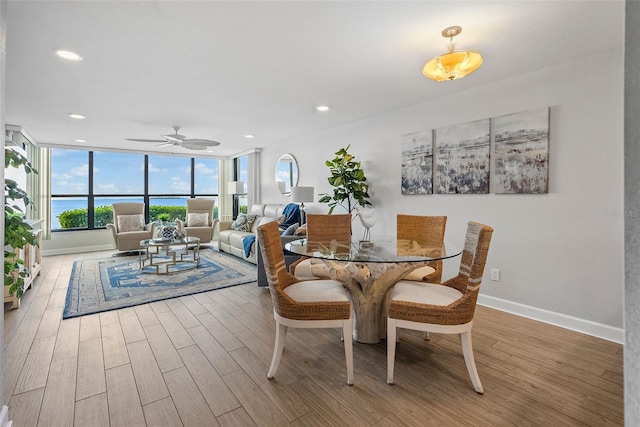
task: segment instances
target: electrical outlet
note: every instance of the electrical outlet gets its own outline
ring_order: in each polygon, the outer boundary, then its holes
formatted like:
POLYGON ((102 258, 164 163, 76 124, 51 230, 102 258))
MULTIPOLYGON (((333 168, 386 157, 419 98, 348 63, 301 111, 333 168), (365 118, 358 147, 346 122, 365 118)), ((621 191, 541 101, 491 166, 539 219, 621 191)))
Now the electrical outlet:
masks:
POLYGON ((498 269, 491 269, 491 280, 496 281, 500 281, 500 270, 498 269))

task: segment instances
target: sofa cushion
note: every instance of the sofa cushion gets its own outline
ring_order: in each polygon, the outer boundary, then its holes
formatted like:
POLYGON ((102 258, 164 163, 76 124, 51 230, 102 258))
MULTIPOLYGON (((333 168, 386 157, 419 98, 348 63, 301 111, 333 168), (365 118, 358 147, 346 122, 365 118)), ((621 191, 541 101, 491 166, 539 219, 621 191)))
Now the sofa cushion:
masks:
POLYGON ((208 225, 208 216, 210 216, 206 213, 188 213, 187 216, 187 227, 204 227, 208 225))
POLYGON ((255 215, 258 216, 263 216, 264 214, 265 204, 253 204, 249 212, 249 214, 255 215))
POLYGON ((253 234, 252 233, 242 232, 231 232, 225 237, 228 239, 228 243, 233 247, 242 249, 243 247, 243 239, 248 236, 253 236, 253 234))
POLYGON ((277 224, 281 224, 285 221, 285 217, 286 216, 282 215, 277 217, 271 216, 266 216, 258 217, 254 222, 251 228, 251 232, 256 233, 257 233, 257 228, 260 226, 265 224, 269 222, 276 221, 279 223, 277 224))
POLYGON ((117 218, 118 232, 144 231, 144 214, 132 214, 130 215, 118 215, 117 218))
POLYGON ((281 204, 267 204, 264 208, 263 216, 272 217, 278 217, 283 214, 284 209, 285 205, 281 204))
POLYGON ((240 213, 237 218, 231 225, 231 229, 238 231, 251 232, 253 224, 256 219, 256 215, 248 215, 240 213))

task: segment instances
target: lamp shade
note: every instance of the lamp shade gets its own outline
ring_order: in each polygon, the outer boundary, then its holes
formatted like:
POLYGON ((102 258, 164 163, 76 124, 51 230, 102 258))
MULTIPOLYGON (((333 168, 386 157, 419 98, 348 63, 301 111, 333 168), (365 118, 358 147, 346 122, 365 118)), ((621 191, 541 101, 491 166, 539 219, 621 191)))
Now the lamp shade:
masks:
POLYGON ((481 66, 483 61, 482 57, 479 53, 472 51, 454 51, 439 56, 433 59, 426 64, 423 69, 423 75, 437 81, 445 81, 459 79, 471 73, 481 66))
POLYGON ((436 81, 445 81, 459 79, 473 72, 481 66, 483 62, 482 56, 478 52, 472 51, 456 51, 453 38, 461 33, 462 29, 459 25, 445 28, 442 32, 442 36, 450 39, 447 53, 438 56, 426 63, 422 71, 425 76, 436 81))
POLYGON ((295 202, 314 202, 314 187, 292 187, 291 189, 292 201, 295 202))
POLYGON ((232 181, 227 183, 227 189, 229 194, 244 194, 246 193, 244 189, 244 182, 238 181, 232 181))

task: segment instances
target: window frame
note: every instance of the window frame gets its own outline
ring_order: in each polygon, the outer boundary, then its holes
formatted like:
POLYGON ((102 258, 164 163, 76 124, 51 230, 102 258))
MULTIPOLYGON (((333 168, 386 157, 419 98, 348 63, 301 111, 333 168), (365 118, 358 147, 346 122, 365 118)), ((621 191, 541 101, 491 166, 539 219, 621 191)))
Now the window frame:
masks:
MULTIPOLYGON (((204 158, 189 157, 190 179, 190 188, 188 193, 167 193, 163 194, 149 193, 149 154, 143 154, 144 178, 143 193, 96 193, 94 187, 94 155, 95 151, 91 150, 79 150, 63 148, 58 149, 79 151, 87 153, 88 169, 87 184, 88 192, 85 194, 80 193, 68 194, 62 194, 51 192, 48 203, 52 204, 54 200, 60 200, 74 198, 85 198, 87 201, 87 227, 69 228, 62 228, 50 229, 54 233, 60 233, 76 231, 97 230, 105 230, 106 226, 95 227, 95 200, 102 198, 113 198, 124 199, 131 198, 142 199, 145 204, 145 223, 149 223, 150 207, 150 200, 161 198, 194 198, 198 197, 219 199, 219 189, 220 183, 218 182, 218 193, 195 193, 195 171, 196 159, 200 159, 213 160, 217 161, 218 175, 221 167, 220 159, 216 158, 202 157, 204 158)), ((122 155, 140 155, 140 153, 131 153, 115 152, 122 155)), ((152 154, 152 156, 162 156, 159 154, 152 154)))

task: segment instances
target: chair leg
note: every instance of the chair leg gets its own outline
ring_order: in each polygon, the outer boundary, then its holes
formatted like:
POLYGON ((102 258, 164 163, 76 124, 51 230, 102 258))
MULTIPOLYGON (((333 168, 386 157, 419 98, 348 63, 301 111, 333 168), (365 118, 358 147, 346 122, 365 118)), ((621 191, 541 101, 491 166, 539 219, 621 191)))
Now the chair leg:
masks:
POLYGON ((348 319, 343 322, 343 326, 342 330, 344 345, 346 362, 347 366, 347 384, 351 387, 354 383, 353 350, 352 336, 351 332, 352 324, 352 320, 348 319))
POLYGON ((483 394, 483 389, 476 367, 473 353, 472 344, 471 331, 467 331, 459 335, 466 366, 475 390, 478 394, 483 394))
POLYGON ((430 339, 430 333, 429 331, 425 331, 424 333, 423 331, 423 339, 427 341, 431 340, 430 339))
POLYGON ((272 380, 275 375, 278 368, 283 351, 285 338, 287 331, 287 326, 280 323, 276 319, 276 335, 273 355, 271 365, 268 372, 267 378, 272 380))
POLYGON ((388 317, 387 328, 387 385, 394 385, 394 365, 395 361, 396 341, 396 336, 397 332, 396 327, 396 323, 394 319, 388 317))

